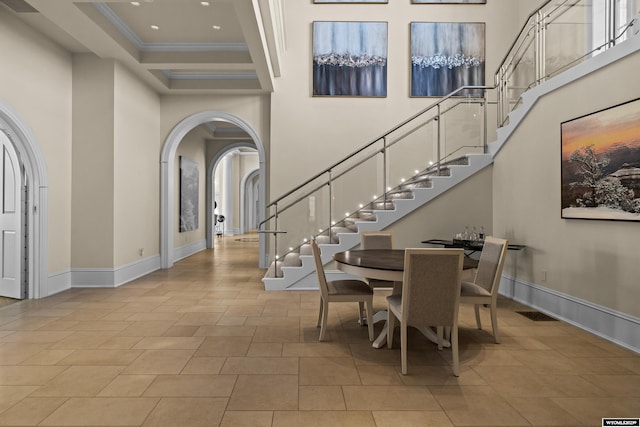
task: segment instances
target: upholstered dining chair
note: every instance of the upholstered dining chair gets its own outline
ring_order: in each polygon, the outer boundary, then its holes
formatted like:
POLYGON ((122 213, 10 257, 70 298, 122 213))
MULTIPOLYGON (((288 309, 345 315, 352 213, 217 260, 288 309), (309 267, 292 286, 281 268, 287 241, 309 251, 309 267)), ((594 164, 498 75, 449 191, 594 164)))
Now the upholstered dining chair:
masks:
POLYGON ((455 376, 459 376, 458 329, 458 311, 460 296, 460 288, 464 254, 464 249, 435 248, 431 249, 409 249, 405 249, 404 271, 402 289, 402 294, 395 294, 387 297, 388 305, 388 332, 387 341, 388 347, 392 349, 395 319, 400 320, 401 336, 401 360, 402 374, 407 375, 407 328, 410 326, 418 328, 437 327, 438 349, 442 350, 443 344, 443 337, 445 328, 451 332, 450 340, 453 358, 453 372, 455 376))
POLYGON ((489 306, 494 338, 495 342, 499 344, 499 338, 497 320, 497 297, 503 268, 508 248, 508 240, 489 236, 485 238, 474 280, 471 282, 463 281, 461 287, 461 297, 460 302, 474 304, 476 321, 478 329, 482 329, 479 309, 481 305, 489 306))
MULTIPOLYGON (((393 235, 392 231, 362 231, 360 234, 360 249, 393 249, 393 235)), ((363 278, 372 288, 393 288, 394 282, 369 278, 363 278)))
POLYGON ((329 302, 358 302, 359 306, 359 318, 362 314, 363 310, 363 305, 366 304, 366 312, 368 328, 369 340, 373 341, 374 337, 373 320, 373 290, 364 282, 360 280, 343 280, 327 281, 321 256, 320 248, 314 238, 311 243, 312 251, 321 295, 319 312, 317 325, 320 329, 319 342, 324 340, 327 324, 329 302))

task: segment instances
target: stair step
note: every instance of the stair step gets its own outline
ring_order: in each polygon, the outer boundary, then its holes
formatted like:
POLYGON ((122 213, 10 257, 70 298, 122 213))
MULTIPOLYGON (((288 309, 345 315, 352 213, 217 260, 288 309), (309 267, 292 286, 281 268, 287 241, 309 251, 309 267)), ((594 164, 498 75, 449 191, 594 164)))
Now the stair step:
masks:
POLYGON ((374 212, 370 210, 360 210, 358 213, 358 220, 363 221, 375 221, 377 218, 374 212))
POLYGON ((413 191, 410 189, 396 189, 398 190, 393 190, 387 193, 387 198, 390 199, 409 199, 413 198, 413 191))
POLYGON ((285 255, 283 262, 283 266, 288 267, 301 267, 302 263, 300 259, 300 254, 296 252, 290 252, 285 255))
POLYGON ((438 176, 450 176, 451 172, 449 168, 447 167, 441 167, 439 172, 437 169, 429 169, 422 172, 418 174, 415 178, 418 179, 424 179, 429 177, 438 176))
POLYGON ((432 182, 430 178, 423 178, 421 179, 417 179, 413 180, 413 179, 405 182, 399 187, 402 189, 406 189, 411 190, 417 188, 430 188, 433 186, 432 182))
POLYGON ((382 201, 376 201, 372 203, 372 206, 374 210, 394 210, 395 206, 393 202, 389 201, 385 202, 381 200, 382 201))

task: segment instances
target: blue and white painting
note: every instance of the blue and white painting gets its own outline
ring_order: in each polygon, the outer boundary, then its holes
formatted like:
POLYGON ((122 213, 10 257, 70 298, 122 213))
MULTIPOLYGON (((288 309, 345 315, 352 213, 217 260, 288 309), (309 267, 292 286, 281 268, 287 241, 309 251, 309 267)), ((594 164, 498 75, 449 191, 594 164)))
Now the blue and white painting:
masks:
POLYGON ((313 96, 352 96, 385 97, 387 93, 387 22, 324 22, 313 22, 313 96))
MULTIPOLYGON (((416 22, 411 22, 411 96, 420 97, 439 97, 444 96, 463 86, 483 86, 485 82, 485 23, 477 23, 416 22)), ((481 95, 481 90, 459 92, 460 96, 481 95)))
POLYGON ((388 3, 388 0, 314 0, 314 3, 388 3))
POLYGON ((487 0, 412 0, 412 3, 417 4, 434 4, 443 3, 454 4, 458 3, 481 4, 485 4, 487 0))

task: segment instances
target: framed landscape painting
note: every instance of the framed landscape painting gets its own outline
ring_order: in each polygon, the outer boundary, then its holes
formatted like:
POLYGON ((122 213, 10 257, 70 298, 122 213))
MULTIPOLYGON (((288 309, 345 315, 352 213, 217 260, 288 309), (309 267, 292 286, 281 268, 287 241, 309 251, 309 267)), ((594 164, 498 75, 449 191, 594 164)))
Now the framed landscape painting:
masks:
POLYGON ((635 221, 640 221, 640 99, 637 99, 561 123, 561 201, 561 218, 599 219, 635 221))
POLYGON ((318 21, 313 23, 313 96, 344 96, 385 97, 387 93, 387 22, 366 22, 318 21))
MULTIPOLYGON (((463 86, 485 86, 485 23, 411 22, 411 97, 441 97, 447 95, 463 86)), ((457 95, 461 96, 482 96, 482 90, 464 90, 457 95)))

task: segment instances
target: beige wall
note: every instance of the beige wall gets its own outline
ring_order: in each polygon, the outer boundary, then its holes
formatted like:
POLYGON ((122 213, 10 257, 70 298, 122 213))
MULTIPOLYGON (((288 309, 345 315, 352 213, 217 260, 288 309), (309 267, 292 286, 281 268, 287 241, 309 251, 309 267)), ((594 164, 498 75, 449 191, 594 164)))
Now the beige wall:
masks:
POLYGON ((110 268, 119 267, 159 253, 159 155, 157 149, 159 137, 159 97, 114 60, 102 60, 91 54, 74 56, 73 176, 72 245, 72 268, 110 268))
POLYGON ((272 96, 272 142, 270 172, 272 199, 292 188, 296 184, 327 167, 332 163, 372 140, 393 126, 434 102, 433 98, 409 98, 410 60, 410 41, 409 26, 412 21, 471 22, 486 22, 486 75, 488 84, 493 84, 493 75, 519 28, 518 20, 519 4, 511 0, 491 0, 485 5, 418 5, 405 1, 391 1, 387 4, 314 4, 310 1, 286 0, 285 4, 287 43, 287 50, 283 57, 282 76, 276 80, 275 92, 272 96), (388 21, 388 85, 386 98, 341 97, 312 97, 312 21, 364 21, 388 21), (300 146, 304 146, 304 155, 300 155, 300 146))
POLYGON ((474 226, 479 230, 483 226, 487 235, 492 235, 492 215, 493 211, 492 188, 492 167, 490 166, 457 185, 453 191, 446 192, 389 227, 394 232, 394 245, 399 248, 414 247, 427 247, 420 242, 429 239, 451 239, 455 233, 463 232, 466 225, 471 231, 474 226))
POLYGON ((31 129, 37 139, 38 146, 47 162, 49 208, 48 217, 48 260, 50 273, 69 269, 71 256, 71 199, 72 95, 72 63, 70 54, 58 46, 28 28, 2 5, 0 5, 0 52, 2 52, 2 66, 0 66, 0 100, 11 107, 27 127, 31 129))
POLYGON ((142 83, 121 65, 117 65, 115 71, 114 162, 114 265, 119 267, 147 257, 159 254, 160 202, 160 156, 158 148, 160 137, 160 109, 159 96, 147 86, 142 83))
MULTIPOLYGON (((114 182, 113 178, 114 164, 113 142, 114 138, 114 74, 115 62, 111 60, 103 60, 91 54, 74 56, 73 67, 74 74, 73 87, 73 144, 72 229, 72 268, 108 268, 114 266, 114 182)), ((56 167, 54 163, 48 162, 51 167, 56 167)))
POLYGON ((560 123, 599 110, 640 97, 640 87, 636 84, 615 84, 615 82, 635 82, 640 68, 640 54, 636 54, 540 99, 509 141, 499 153, 494 164, 494 229, 498 235, 504 235, 514 242, 526 244, 528 248, 517 256, 517 268, 511 259, 505 269, 517 278, 634 316, 640 316, 640 288, 638 284, 640 265, 637 261, 637 243, 640 239, 640 227, 634 222, 574 220, 561 219, 560 182, 560 123))

